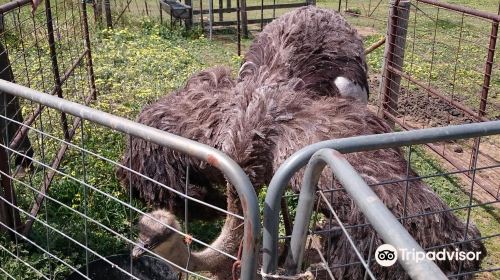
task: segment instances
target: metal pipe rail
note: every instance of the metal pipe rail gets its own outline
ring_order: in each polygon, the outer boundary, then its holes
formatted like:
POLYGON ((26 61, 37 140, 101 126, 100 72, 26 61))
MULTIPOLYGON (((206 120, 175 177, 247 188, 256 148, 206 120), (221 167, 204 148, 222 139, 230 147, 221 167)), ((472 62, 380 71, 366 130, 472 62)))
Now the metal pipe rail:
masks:
MULTIPOLYGON (((423 249, 413 238, 357 172, 340 153, 332 149, 321 149, 314 154, 310 160, 305 171, 297 209, 291 241, 291 245, 287 260, 287 270, 293 274, 298 274, 302 264, 309 224, 313 210, 317 186, 321 173, 327 164, 330 168, 334 175, 366 217, 372 226, 385 242, 394 246, 399 253, 403 250, 413 250, 424 253, 423 249)), ((426 259, 418 262, 415 258, 404 259, 398 258, 399 262, 408 273, 412 279, 448 279, 445 275, 433 261, 426 259)), ((372 279, 375 279, 371 272, 359 253, 354 246, 359 257, 372 279)))
POLYGON ((265 274, 273 274, 277 271, 278 253, 279 217, 281 207, 281 198, 292 176, 301 168, 305 166, 314 153, 321 149, 328 148, 334 149, 341 153, 349 153, 404 146, 406 145, 423 144, 431 142, 443 141, 500 134, 500 121, 491 121, 488 122, 433 128, 412 131, 398 132, 383 134, 359 136, 355 137, 325 141, 310 145, 296 152, 285 161, 275 173, 269 185, 265 200, 264 209, 263 252, 263 263, 262 272, 265 274))
POLYGON ((223 153, 207 145, 138 123, 73 102, 66 100, 0 79, 0 91, 38 103, 81 118, 154 143, 189 155, 206 162, 222 171, 228 180, 235 188, 240 197, 244 215, 244 238, 241 265, 241 279, 248 280, 256 278, 257 268, 257 253, 259 241, 260 225, 258 201, 253 187, 248 177, 236 162, 223 153))

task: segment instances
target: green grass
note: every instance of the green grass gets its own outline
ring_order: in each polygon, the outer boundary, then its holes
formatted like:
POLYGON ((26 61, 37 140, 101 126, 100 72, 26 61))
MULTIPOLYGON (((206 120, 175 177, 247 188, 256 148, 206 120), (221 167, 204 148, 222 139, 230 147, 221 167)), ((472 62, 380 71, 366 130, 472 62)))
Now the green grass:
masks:
MULTIPOLYGON (((222 64, 236 66, 239 62, 239 58, 228 52, 216 42, 210 41, 195 33, 183 34, 182 30, 170 30, 149 21, 142 21, 138 26, 111 30, 104 30, 96 34, 93 52, 96 80, 99 91, 98 101, 91 106, 127 118, 134 119, 144 104, 151 102, 181 86, 191 74, 211 66, 217 61, 222 64), (206 53, 215 54, 207 59, 206 53)), ((56 176, 48 195, 62 204, 48 200, 43 206, 38 216, 41 221, 35 223, 29 238, 35 243, 63 259, 71 266, 79 266, 85 263, 85 251, 57 232, 57 230, 82 243, 101 255, 111 255, 127 251, 128 244, 120 238, 92 222, 87 221, 75 212, 86 213, 89 217, 110 228, 117 233, 129 238, 135 234, 129 226, 136 223, 137 213, 131 213, 127 207, 101 194, 97 190, 107 193, 121 201, 129 204, 129 197, 119 184, 114 175, 115 165, 88 154, 83 159, 81 151, 70 147, 59 170, 96 188, 95 190, 83 186, 70 177, 56 176), (48 230, 45 223, 54 228, 48 230), (85 169, 81 168, 85 160, 85 169), (84 233, 87 226, 87 237, 84 233)), ((124 136, 109 129, 86 122, 82 132, 79 128, 72 143, 114 161, 119 160, 125 147, 124 136)), ((26 242, 18 246, 19 257, 47 275, 61 280, 71 270, 59 262, 51 260, 40 250, 26 242)), ((37 189, 43 178, 43 171, 23 179, 28 186, 17 183, 16 187, 20 208, 30 211, 34 195, 30 185, 37 189)), ((17 261, 2 249, 0 259, 3 268, 13 275, 16 279, 35 279, 39 278, 33 270, 17 261)), ((192 223, 192 234, 208 242, 218 234, 217 227, 201 223, 192 223)), ((62 138, 58 124, 58 114, 51 109, 42 115, 42 122, 46 124, 46 132, 62 138)), ((58 141, 44 138, 44 155, 37 153, 34 157, 48 165, 58 146, 58 141)), ((29 134, 36 151, 42 150, 40 136, 33 132, 29 134)), ((16 243, 8 242, 2 237, 1 244, 12 250, 16 243)), ((135 200, 131 200, 132 206, 145 210, 143 205, 135 200)), ((28 59, 36 59, 35 52, 28 59)), ((90 254, 90 261, 96 257, 90 254)))
MULTIPOLYGON (((469 198, 468 187, 464 186, 458 175, 449 175, 445 176, 435 176, 423 180, 447 203, 450 208, 457 208, 469 205, 469 198)), ((500 227, 500 210, 494 206, 488 205, 487 206, 475 207, 470 211, 470 215, 471 223, 475 224, 479 230, 482 237, 492 236, 497 235, 500 227)), ((411 162, 412 168, 417 171, 420 176, 430 176, 447 172, 440 164, 435 154, 427 152, 423 147, 417 147, 412 150, 411 162)), ((500 261, 500 237, 487 238, 484 242, 487 249, 488 254, 482 263, 482 268, 493 268, 497 267, 500 261)), ((468 213, 467 209, 455 210, 454 214, 458 216, 464 221, 466 220, 468 213)), ((485 279, 496 278, 500 277, 500 273, 497 271, 492 273, 484 273, 479 276, 485 279)), ((470 203, 475 204, 480 204, 481 202, 474 200, 470 203)), ((404 149, 408 155, 408 149, 404 149)))

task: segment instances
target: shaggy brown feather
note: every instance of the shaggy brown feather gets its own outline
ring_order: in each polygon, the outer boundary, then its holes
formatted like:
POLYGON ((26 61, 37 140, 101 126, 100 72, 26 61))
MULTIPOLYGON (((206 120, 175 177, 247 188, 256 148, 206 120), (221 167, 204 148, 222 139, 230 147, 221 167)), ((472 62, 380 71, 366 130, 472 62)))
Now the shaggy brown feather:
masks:
MULTIPOLYGON (((304 146, 321 141, 361 135, 391 132, 385 123, 367 110, 365 104, 349 98, 336 98, 338 91, 332 81, 341 74, 366 86, 366 66, 359 39, 353 30, 338 16, 334 17, 335 32, 343 31, 356 40, 345 41, 328 33, 315 37, 318 30, 325 30, 327 21, 331 19, 333 13, 311 8, 304 8, 295 13, 315 19, 296 22, 293 16, 283 16, 273 28, 268 28, 252 47, 240 74, 240 83, 234 85, 227 70, 218 68, 205 71, 191 78, 185 88, 145 108, 137 121, 221 149, 238 163, 249 176, 256 189, 270 181, 272 175, 286 158, 304 146), (293 42, 307 42, 304 46, 293 42)), ((223 182, 223 176, 206 164, 140 139, 132 139, 122 163, 126 166, 131 163, 133 169, 180 191, 184 191, 185 169, 190 166, 190 195, 211 203, 215 201, 210 195, 220 198, 223 192, 215 187, 223 182)), ((399 149, 385 149, 376 151, 347 154, 346 158, 369 184, 405 178, 407 163, 399 149)), ((424 248, 462 240, 466 225, 449 211, 438 214, 406 219, 404 226, 424 248)), ((143 199, 152 204, 179 211, 182 201, 165 189, 138 176, 117 170, 123 185, 127 188, 129 182, 143 199)), ((408 182, 407 216, 448 209, 445 203, 421 181, 408 182)), ((366 223, 365 218, 344 191, 331 192, 334 208, 347 226, 366 223)), ((372 188, 397 217, 402 217, 406 183, 394 183, 372 188)), ((330 255, 332 264, 343 264, 357 261, 356 256, 343 235, 333 241, 330 255)), ((366 256, 373 231, 370 227, 360 227, 350 232, 362 254, 366 256)), ((398 279, 407 277, 401 267, 397 265, 389 269, 373 264, 371 268, 378 278, 398 279)), ((335 277, 359 279, 365 275, 360 265, 334 269, 335 277)), ((458 261, 438 263, 445 273, 452 274, 458 271, 458 261)), ((480 241, 463 244, 461 250, 486 252, 480 241)), ((336 184, 327 174, 321 177, 319 187, 325 191, 336 184)), ((464 262, 463 272, 479 269, 480 261, 464 262)), ((296 192, 300 190, 301 171, 292 178, 291 185, 296 192)), ((468 239, 480 238, 478 231, 472 224, 468 229, 468 239)), ((234 254, 236 248, 219 248, 234 254)), ((377 236, 375 246, 383 243, 377 236)), ((410 169, 409 176, 417 176, 410 169)), ((240 229, 232 234, 242 234, 240 229)), ((446 249, 455 249, 455 244, 446 249)))
MULTIPOLYGON (((228 89, 226 94, 232 95, 232 101, 222 106, 225 116, 217 116, 229 125, 218 131, 209 144, 219 148, 235 160, 247 173, 256 189, 269 182, 273 173, 290 155, 307 145, 326 140, 369 134, 377 134, 390 132, 390 128, 380 119, 368 111, 364 104, 349 98, 313 97, 306 91, 296 89, 300 81, 294 78, 288 83, 261 86, 261 81, 257 75, 254 80, 250 79, 237 84, 232 91, 228 89)), ((449 210, 448 206, 421 181, 410 181, 407 189, 405 182, 391 183, 372 188, 396 217, 402 217, 404 209, 404 196, 407 190, 408 195, 405 215, 414 216, 432 211, 449 210)), ((374 151, 345 154, 346 158, 369 184, 405 179, 407 163, 399 149, 383 149, 374 151)), ((465 224, 451 212, 442 213, 406 219, 403 225, 423 248, 461 241, 464 236, 465 224)), ((333 207, 345 225, 359 225, 367 222, 357 207, 343 190, 332 192, 333 207)), ((332 239, 333 245, 330 249, 330 260, 333 266, 356 262, 357 258, 344 235, 332 239)), ((184 167, 189 164, 198 176, 205 178, 209 187, 211 178, 206 175, 207 167, 189 158, 183 158, 170 151, 165 151, 176 158, 171 161, 165 161, 169 167, 182 174, 184 167)), ((367 257, 373 230, 367 226, 349 230, 360 252, 367 257)), ((372 263, 371 268, 377 278, 400 279, 408 278, 399 264, 387 269, 372 263)), ((361 279, 364 275, 364 270, 360 264, 333 269, 337 278, 361 279)), ((460 264, 458 261, 444 261, 437 263, 446 274, 456 273, 460 264)), ((463 244, 460 249, 464 251, 481 251, 485 257, 485 249, 480 240, 463 244)), ((320 180, 319 188, 325 190, 340 186, 325 172, 320 180)), ((480 261, 464 261, 462 272, 478 270, 480 261)), ((291 179, 292 190, 299 191, 303 170, 291 179)), ((481 233, 471 224, 468 229, 467 239, 478 239, 481 233)), ((220 249, 230 253, 236 253, 237 246, 226 247, 222 241, 220 249)), ((178 186, 184 185, 174 177, 166 177, 178 186)), ((172 204, 172 199, 165 190, 163 199, 172 204)), ((200 135, 200 133, 188 134, 184 129, 178 129, 180 135, 200 135)), ((242 230, 230 230, 232 235, 242 235, 242 230)), ((382 241, 377 235, 374 246, 382 245, 382 241)), ((445 249, 453 250, 460 245, 450 245, 445 249)), ((209 190, 214 193, 222 193, 216 188, 209 190)), ((415 172, 409 169, 409 176, 416 176, 415 172)), ((321 210, 327 215, 327 209, 323 206, 321 210)), ((140 148, 138 153, 144 156, 140 148)), ((152 177, 156 174, 145 174, 152 177)), ((145 156, 151 156, 149 151, 145 156)), ((221 236, 218 240, 226 239, 221 236)), ((139 181, 138 185, 145 183, 139 181)))
MULTIPOLYGON (((143 124, 218 148, 220 148, 229 120, 229 103, 234 85, 229 68, 221 67, 215 67, 191 76, 184 88, 168 95, 154 103, 146 106, 138 116, 137 121, 143 124)), ((186 167, 190 168, 188 195, 221 207, 225 207, 224 186, 224 178, 218 170, 198 160, 183 154, 136 137, 129 138, 121 165, 129 166, 134 170, 165 185, 184 193, 186 174, 186 167), (223 184, 221 190, 216 189, 218 184, 223 184)), ((117 168, 117 175, 123 187, 128 191, 130 183, 134 193, 147 203, 156 207, 165 207, 177 214, 183 213, 183 199, 159 185, 143 177, 127 171, 122 168, 117 168)), ((207 209, 197 209, 198 203, 190 203, 190 213, 194 214, 196 218, 213 218, 218 216, 207 209)))
POLYGON ((253 42, 245 56, 240 72, 239 79, 243 80, 258 75, 265 75, 265 84, 287 82, 294 77, 303 80, 305 89, 319 95, 332 96, 338 96, 339 92, 334 82, 337 77, 342 76, 356 83, 368 92, 367 73, 367 66, 365 60, 363 44, 355 29, 351 27, 339 13, 325 9, 309 6, 294 10, 281 16, 266 26, 253 42))
MULTIPOLYGON (((305 146, 321 141, 363 135, 392 132, 385 122, 370 112, 363 103, 349 98, 313 98, 304 91, 294 91, 294 83, 290 87, 284 84, 275 87, 255 88, 258 94, 248 95, 252 98, 247 109, 241 108, 241 116, 254 116, 253 123, 261 123, 272 124, 262 138, 269 142, 268 146, 275 148, 271 151, 273 159, 272 167, 274 171, 292 154, 305 146)), ((421 180, 409 181, 407 190, 406 182, 388 183, 372 188, 396 217, 413 216, 441 210, 445 212, 406 219, 403 225, 422 247, 425 248, 462 241, 466 228, 463 222, 449 210, 448 206, 421 180), (405 191, 408 195, 406 211, 404 205, 405 191)), ((374 184, 406 179, 407 163, 400 149, 379 149, 381 150, 345 154, 346 158, 369 184, 374 184)), ((356 225, 368 222, 344 190, 329 193, 335 210, 345 225, 356 225)), ((334 245, 329 252, 333 266, 359 261, 346 238, 343 234, 338 240, 333 240, 334 245)), ((366 226, 349 231, 361 253, 367 257, 373 229, 366 226)), ((387 269, 372 262, 371 269, 379 279, 403 279, 408 277, 399 264, 387 269)), ((362 279, 365 272, 361 265, 355 265, 335 269, 334 273, 337 279, 362 279)), ((459 245, 446 246, 446 250, 453 251, 457 248, 464 251, 482 252, 481 258, 487 254, 480 240, 459 245)), ((460 261, 442 261, 437 263, 447 275, 457 273, 460 265, 460 261)), ((332 182, 332 175, 325 171, 318 186, 323 190, 340 187, 336 181, 332 182)), ((475 271, 480 267, 481 260, 463 262, 462 272, 475 271)), ((303 169, 291 179, 292 190, 299 192, 303 174, 303 169)), ((475 239, 481 236, 475 225, 469 225, 466 239, 475 239)), ((247 126, 239 127, 244 131, 252 131, 252 123, 246 122, 247 126)), ((375 248, 384 243, 377 235, 374 244, 375 248)), ((410 177, 418 176, 411 168, 408 172, 410 177)), ((321 210, 328 216, 328 210, 323 204, 321 210)), ((252 88, 251 83, 240 86, 248 89, 252 88)))

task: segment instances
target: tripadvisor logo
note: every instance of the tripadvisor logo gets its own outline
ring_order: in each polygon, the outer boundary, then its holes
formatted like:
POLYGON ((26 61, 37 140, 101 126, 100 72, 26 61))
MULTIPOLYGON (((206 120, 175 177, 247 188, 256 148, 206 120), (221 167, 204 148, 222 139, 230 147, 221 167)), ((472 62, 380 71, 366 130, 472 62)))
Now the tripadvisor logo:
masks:
POLYGON ((405 249, 398 250, 393 246, 389 244, 383 244, 378 247, 375 253, 375 259, 378 264, 385 267, 392 266, 397 260, 399 257, 403 260, 413 260, 417 262, 417 263, 424 260, 429 260, 433 261, 438 260, 449 260, 466 261, 479 260, 481 252, 471 252, 460 251, 458 248, 452 251, 448 251, 444 249, 437 251, 431 251, 425 252, 421 251, 417 251, 414 249, 409 250, 405 249))
POLYGON ((383 244, 378 247, 375 253, 375 259, 378 264, 382 266, 387 267, 392 266, 397 260, 397 251, 395 247, 389 244, 383 244))

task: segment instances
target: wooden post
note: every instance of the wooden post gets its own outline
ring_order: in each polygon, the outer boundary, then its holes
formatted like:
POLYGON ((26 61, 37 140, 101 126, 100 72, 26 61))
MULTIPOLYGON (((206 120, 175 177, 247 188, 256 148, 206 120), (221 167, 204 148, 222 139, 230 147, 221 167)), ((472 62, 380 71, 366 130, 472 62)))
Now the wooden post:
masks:
POLYGON ((110 0, 104 0, 104 6, 106 17, 106 23, 108 28, 113 28, 112 19, 111 9, 110 0))
POLYGON ((222 22, 223 20, 223 0, 219 0, 218 3, 219 1, 219 21, 222 22))
MULTIPOLYGON (((384 65, 382 71, 382 79, 380 87, 380 91, 381 101, 379 105, 379 116, 383 117, 385 111, 395 116, 397 115, 398 105, 398 99, 400 87, 401 76, 389 70, 392 68, 401 71, 403 68, 408 22, 410 9, 410 0, 391 0, 390 5, 391 9, 390 16, 388 23, 384 56, 384 65)), ((394 126, 394 122, 386 118, 389 122, 391 126, 394 126)))
POLYGON ((192 1, 193 0, 185 0, 185 4, 190 7, 191 7, 189 11, 190 15, 188 20, 187 18, 185 21, 185 25, 187 30, 190 30, 192 27, 193 19, 192 21, 193 16, 192 1))
POLYGON ((247 39, 249 36, 248 27, 247 8, 246 0, 237 0, 240 1, 241 12, 242 28, 243 37, 247 39))
MULTIPOLYGON (((0 210, 3 212, 0 216, 0 221, 8 227, 17 231, 21 233, 23 224, 21 222, 19 210, 14 207, 17 207, 17 202, 15 192, 11 181, 8 158, 7 150, 3 147, 0 146, 0 171, 3 173, 0 173, 0 184, 1 186, 0 195, 3 199, 0 199, 0 210)), ((15 235, 14 232, 8 231, 10 236, 14 239, 15 235)), ((4 144, 0 136, 0 144, 4 144)), ((4 231, 7 230, 0 226, 1 230, 4 231)))

